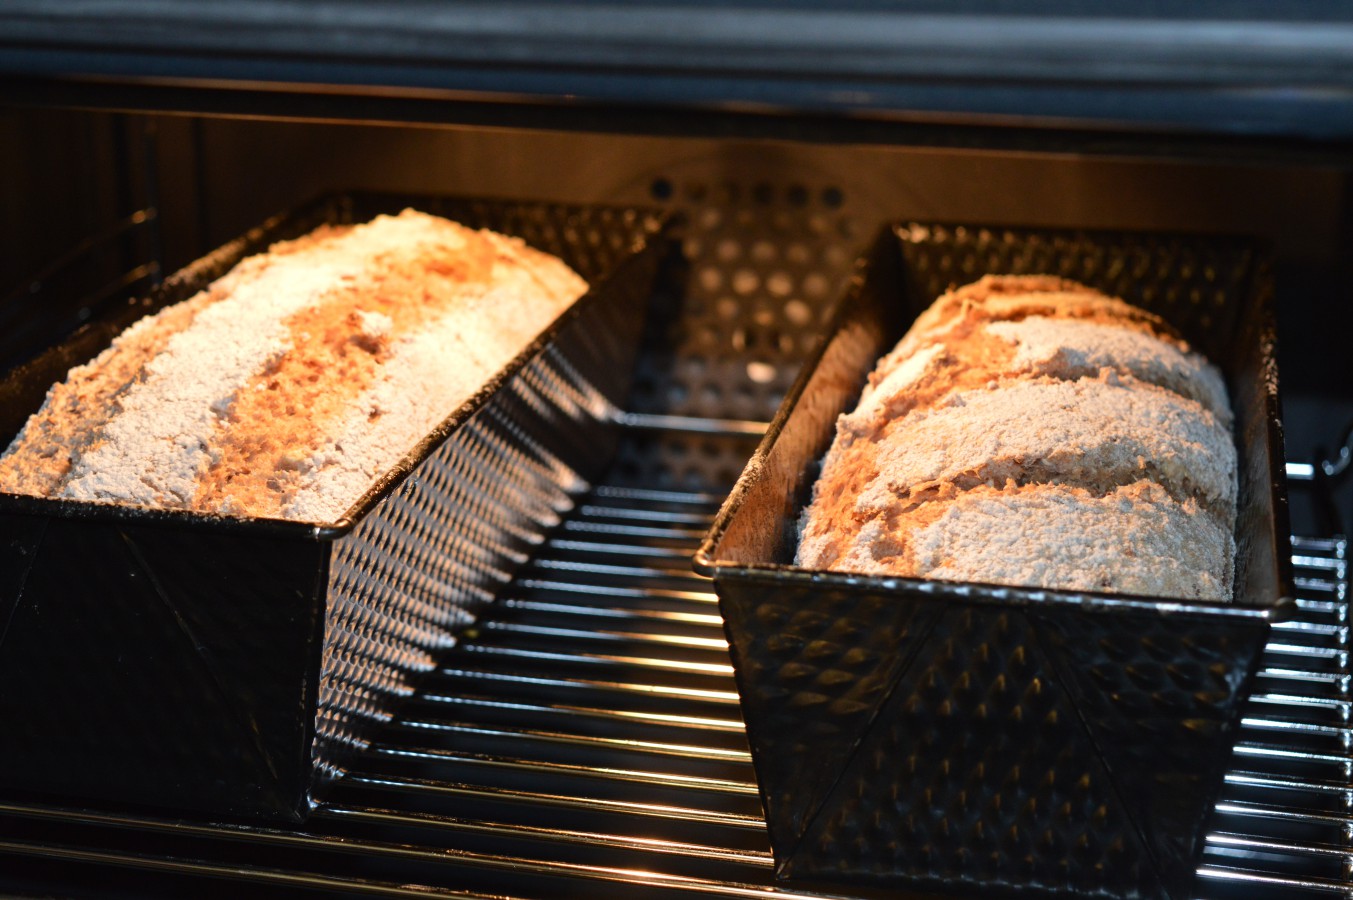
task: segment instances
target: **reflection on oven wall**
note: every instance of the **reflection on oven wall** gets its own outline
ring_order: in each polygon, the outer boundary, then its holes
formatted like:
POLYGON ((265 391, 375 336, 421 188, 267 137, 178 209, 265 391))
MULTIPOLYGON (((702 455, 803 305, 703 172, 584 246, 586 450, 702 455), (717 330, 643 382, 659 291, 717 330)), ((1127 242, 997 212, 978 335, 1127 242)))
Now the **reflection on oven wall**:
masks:
MULTIPOLYGON (((873 229, 887 219, 1239 233, 1263 236, 1274 246, 1289 458, 1303 460, 1334 449, 1353 414, 1353 355, 1345 350, 1350 327, 1346 172, 1332 167, 1226 162, 1222 146, 1215 160, 1169 159, 570 133, 9 110, 0 117, 0 178, 8 201, 0 218, 9 252, 0 263, 0 290, 16 304, 28 276, 137 209, 156 208, 159 220, 119 236, 113 260, 94 256, 79 263, 91 282, 104 283, 146 259, 145 279, 173 270, 271 215, 325 190, 346 189, 471 194, 577 202, 647 203, 680 209, 686 214, 687 290, 640 375, 636 409, 760 421, 771 417, 873 229)), ((1293 523, 1299 533, 1314 512, 1296 490, 1293 523)), ((1337 504, 1345 519, 1353 518, 1353 494, 1344 489, 1337 504)))

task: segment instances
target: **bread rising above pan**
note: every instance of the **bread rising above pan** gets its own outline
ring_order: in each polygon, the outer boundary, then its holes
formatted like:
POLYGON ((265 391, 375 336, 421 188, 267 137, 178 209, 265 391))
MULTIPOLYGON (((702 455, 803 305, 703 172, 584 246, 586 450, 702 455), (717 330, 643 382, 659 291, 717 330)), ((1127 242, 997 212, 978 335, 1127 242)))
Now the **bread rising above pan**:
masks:
POLYGON ((505 236, 408 210, 356 226, 326 226, 245 260, 197 295, 132 325, 92 362, 72 369, 0 458, 0 489, 15 493, 228 515, 332 522, 586 290, 586 284, 561 261, 505 236))
POLYGON ((875 369, 856 409, 842 416, 801 525, 796 565, 819 569, 1216 601, 1231 598, 1237 464, 1230 408, 1221 374, 1156 316, 1070 281, 1042 276, 990 276, 940 297, 875 369))

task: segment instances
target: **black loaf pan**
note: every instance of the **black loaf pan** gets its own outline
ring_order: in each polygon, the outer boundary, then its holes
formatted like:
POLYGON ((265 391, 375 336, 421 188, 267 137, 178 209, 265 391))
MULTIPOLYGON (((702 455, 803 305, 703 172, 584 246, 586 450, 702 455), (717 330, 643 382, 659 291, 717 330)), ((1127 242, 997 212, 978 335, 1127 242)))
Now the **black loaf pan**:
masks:
POLYGON ((901 225, 886 229, 861 265, 827 335, 785 401, 697 555, 696 568, 713 575, 727 631, 779 878, 958 894, 1150 898, 1187 896, 1205 825, 1221 783, 1245 697, 1272 623, 1291 608, 1293 598, 1268 269, 1262 251, 1243 239, 901 225), (1224 370, 1237 418, 1240 494, 1234 603, 1220 604, 808 571, 792 567, 797 524, 840 413, 853 407, 872 365, 942 291, 989 273, 1049 273, 1074 278, 1163 315, 1224 370))
POLYGON ((0 494, 0 791, 207 811, 218 816, 299 820, 435 660, 495 595, 604 465, 614 444, 613 414, 627 395, 652 287, 671 245, 666 219, 644 210, 366 194, 333 195, 273 219, 171 277, 146 300, 87 328, 8 375, 0 385, 0 439, 7 443, 70 366, 94 357, 130 320, 194 294, 246 256, 326 223, 358 222, 408 206, 517 236, 564 259, 590 283, 591 290, 412 451, 338 522, 324 527, 269 519, 238 520, 0 494))

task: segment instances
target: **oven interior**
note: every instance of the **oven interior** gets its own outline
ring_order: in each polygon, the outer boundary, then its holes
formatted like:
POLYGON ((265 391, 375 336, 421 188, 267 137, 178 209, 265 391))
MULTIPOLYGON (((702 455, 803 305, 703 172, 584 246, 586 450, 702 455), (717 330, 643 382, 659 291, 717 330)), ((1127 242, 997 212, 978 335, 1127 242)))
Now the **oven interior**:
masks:
POLYGON ((1255 235, 1272 246, 1299 615, 1274 631, 1202 861, 1196 896, 1291 898, 1345 895, 1353 888, 1345 527, 1353 508, 1341 453, 1353 422, 1348 168, 1334 152, 1220 141, 1202 150, 1158 138, 1142 141, 913 143, 843 130, 693 132, 486 126, 307 115, 303 96, 287 116, 188 114, 15 104, 0 108, 0 224, 8 251, 0 256, 0 363, 6 366, 266 218, 329 190, 372 190, 649 206, 681 214, 684 266, 660 287, 615 463, 466 641, 452 652, 304 827, 283 828, 174 816, 152 809, 108 808, 37 796, 0 797, 0 889, 23 896, 237 895, 244 890, 387 896, 839 896, 840 890, 776 886, 721 623, 710 584, 692 571, 689 558, 839 298, 857 257, 885 220, 1255 235))

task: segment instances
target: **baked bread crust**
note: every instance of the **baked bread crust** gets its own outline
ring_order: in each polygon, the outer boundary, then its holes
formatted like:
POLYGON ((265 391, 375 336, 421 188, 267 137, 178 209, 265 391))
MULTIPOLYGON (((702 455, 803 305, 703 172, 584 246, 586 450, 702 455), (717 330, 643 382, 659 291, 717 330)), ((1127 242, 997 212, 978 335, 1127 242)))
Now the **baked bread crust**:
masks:
POLYGON ((1156 316, 1078 284, 1045 276, 990 276, 940 297, 875 369, 856 409, 842 416, 800 528, 797 565, 857 572, 1211 600, 1230 599, 1237 475, 1230 408, 1221 374, 1156 316))
POLYGON ((410 210, 355 226, 327 226, 247 259, 195 297, 134 324, 94 361, 71 370, 0 459, 0 488, 9 492, 219 514, 331 522, 339 518, 367 489, 586 290, 586 284, 562 262, 508 237, 410 210))

